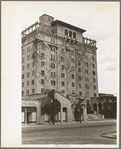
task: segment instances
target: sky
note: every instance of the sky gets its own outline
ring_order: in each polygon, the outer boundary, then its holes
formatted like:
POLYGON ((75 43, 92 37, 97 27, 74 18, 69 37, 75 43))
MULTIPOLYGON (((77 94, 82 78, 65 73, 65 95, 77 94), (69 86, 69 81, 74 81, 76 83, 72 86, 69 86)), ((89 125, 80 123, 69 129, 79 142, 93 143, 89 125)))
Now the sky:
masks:
POLYGON ((119 50, 119 3, 117 2, 45 2, 30 2, 26 3, 22 3, 21 6, 22 11, 21 12, 21 20, 22 18, 21 29, 23 30, 32 24, 36 21, 39 21, 39 17, 44 14, 46 14, 50 15, 54 17, 54 20, 60 20, 81 28, 87 30, 84 34, 85 37, 93 39, 97 41, 97 56, 98 78, 98 85, 99 93, 105 93, 114 94, 116 95, 118 91, 118 72, 119 50))
POLYGON ((98 77, 98 81, 99 93, 103 93, 118 94, 119 88, 119 26, 119 2, 54 2, 42 2, 38 2, 30 1, 32 2, 14 1, 2 1, 1 4, 1 50, 1 84, 2 84, 1 91, 2 100, 1 101, 1 135, 2 133, 1 142, 1 147, 10 147, 21 146, 21 99, 21 31, 23 30, 38 20, 41 15, 46 14, 53 16, 55 20, 57 19, 68 23, 86 30, 83 36, 93 39, 97 41, 97 57, 98 77))

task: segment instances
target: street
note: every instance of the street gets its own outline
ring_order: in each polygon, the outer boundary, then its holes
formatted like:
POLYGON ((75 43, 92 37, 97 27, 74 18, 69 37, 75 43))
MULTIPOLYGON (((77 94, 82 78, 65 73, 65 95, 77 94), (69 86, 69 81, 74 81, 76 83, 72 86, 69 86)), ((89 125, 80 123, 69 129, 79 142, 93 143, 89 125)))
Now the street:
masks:
POLYGON ((57 124, 53 125, 51 124, 39 125, 23 127, 22 130, 22 144, 110 144, 108 145, 112 144, 115 145, 116 143, 116 139, 112 139, 101 137, 100 135, 106 132, 109 132, 116 131, 116 123, 114 122, 100 122, 96 123, 81 123, 63 124, 57 124))

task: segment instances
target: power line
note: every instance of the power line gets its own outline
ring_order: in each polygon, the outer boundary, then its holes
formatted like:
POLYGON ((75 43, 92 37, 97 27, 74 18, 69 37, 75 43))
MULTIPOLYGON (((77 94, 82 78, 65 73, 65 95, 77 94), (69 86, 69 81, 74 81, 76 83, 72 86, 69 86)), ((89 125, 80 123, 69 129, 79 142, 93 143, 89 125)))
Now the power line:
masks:
MULTIPOLYGON (((86 26, 88 28, 92 30, 97 29, 99 32, 99 30, 105 34, 106 36, 108 33, 108 37, 109 35, 108 31, 106 35, 106 31, 104 31, 95 27, 91 28, 90 26, 89 28, 89 25, 85 23, 84 22, 80 23, 79 22, 77 19, 70 17, 71 18, 69 19, 75 20, 76 24, 79 24, 80 27, 81 24, 86 26)), ((59 12, 54 10, 50 8, 47 8, 47 12, 49 10, 53 10, 52 11, 57 13, 56 16, 59 12)), ((65 14, 60 16, 63 18, 67 18, 65 19, 69 18, 69 16, 66 16, 65 14)), ((113 34, 110 33, 111 36, 109 36, 115 38, 113 34)), ((45 11, 46 10, 46 6, 44 10, 43 7, 41 9, 45 11)), ((49 12, 50 12, 51 11, 49 11, 49 12)))

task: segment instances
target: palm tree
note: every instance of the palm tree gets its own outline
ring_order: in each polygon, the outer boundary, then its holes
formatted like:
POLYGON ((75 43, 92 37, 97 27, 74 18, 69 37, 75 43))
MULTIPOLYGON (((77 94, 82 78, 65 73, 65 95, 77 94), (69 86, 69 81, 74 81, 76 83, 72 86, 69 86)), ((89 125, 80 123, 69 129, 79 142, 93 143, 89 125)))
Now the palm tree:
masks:
POLYGON ((83 112, 83 110, 81 106, 81 100, 78 100, 80 101, 76 104, 74 112, 75 120, 78 121, 76 120, 80 119, 80 124, 81 122, 81 115, 83 112))
POLYGON ((59 112, 60 104, 60 102, 58 100, 54 99, 54 95, 55 91, 53 90, 51 90, 48 94, 49 99, 47 103, 46 104, 42 106, 42 114, 46 114, 50 116, 50 119, 52 122, 54 126, 55 120, 56 119, 54 119, 56 114, 59 112))

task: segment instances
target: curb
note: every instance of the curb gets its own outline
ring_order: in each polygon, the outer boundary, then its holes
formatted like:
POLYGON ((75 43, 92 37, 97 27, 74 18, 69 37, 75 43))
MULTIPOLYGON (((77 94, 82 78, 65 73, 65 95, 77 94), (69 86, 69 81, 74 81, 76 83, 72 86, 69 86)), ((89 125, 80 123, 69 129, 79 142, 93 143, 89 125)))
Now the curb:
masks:
POLYGON ((65 123, 56 123, 55 125, 49 124, 43 124, 45 123, 41 124, 32 124, 22 125, 22 128, 33 127, 41 126, 41 128, 47 128, 52 126, 56 126, 53 128, 58 127, 60 126, 61 127, 71 127, 71 125, 78 125, 85 126, 85 127, 90 125, 88 124, 95 124, 96 125, 97 124, 98 125, 102 123, 106 123, 104 124, 109 123, 116 123, 116 121, 112 120, 113 121, 109 120, 111 121, 107 120, 109 121, 104 120, 106 121, 89 121, 80 123, 80 122, 65 123))
POLYGON ((117 132, 116 131, 114 132, 106 132, 100 135, 102 137, 103 137, 111 139, 117 139, 117 132))

